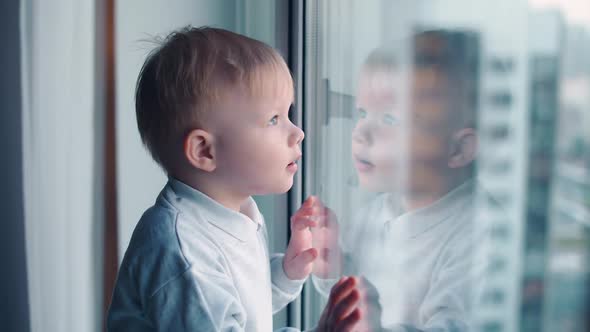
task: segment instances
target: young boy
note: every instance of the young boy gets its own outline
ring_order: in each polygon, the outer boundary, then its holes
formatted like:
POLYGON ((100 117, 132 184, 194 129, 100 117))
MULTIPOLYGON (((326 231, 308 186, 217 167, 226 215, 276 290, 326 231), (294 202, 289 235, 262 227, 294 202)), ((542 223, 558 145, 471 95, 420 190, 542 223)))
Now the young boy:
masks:
MULTIPOLYGON (((224 30, 212 28, 185 28, 168 36, 161 45, 148 56, 139 75, 136 92, 136 115, 141 138, 155 160, 167 173, 169 180, 152 207, 145 212, 136 227, 120 268, 107 320, 107 331, 272 331, 272 315, 297 297, 317 255, 317 250, 312 248, 309 227, 315 222, 298 220, 291 223, 292 235, 285 255, 269 255, 264 220, 251 196, 285 192, 291 188, 301 153, 300 144, 304 137, 304 133, 289 120, 288 112, 293 99, 293 82, 286 64, 276 51, 261 42, 224 30)), ((359 296, 354 278, 343 278, 333 289, 330 302, 319 325, 319 331, 350 330, 360 317, 359 311, 353 308, 359 296)))
POLYGON ((321 294, 331 285, 330 278, 345 273, 362 274, 369 289, 375 287, 371 298, 379 302, 361 301, 361 307, 375 315, 365 315, 372 319, 361 324, 367 329, 384 327, 397 331, 467 331, 470 327, 470 312, 476 272, 482 270, 473 262, 477 239, 473 209, 475 189, 473 164, 477 148, 474 116, 477 103, 477 46, 472 35, 460 32, 428 31, 414 35, 409 70, 405 72, 399 58, 390 51, 379 50, 370 55, 361 72, 357 98, 358 119, 352 135, 352 151, 354 164, 361 187, 379 194, 357 216, 352 224, 342 228, 338 239, 338 227, 334 215, 317 200, 300 210, 294 219, 305 219, 312 215, 323 218, 322 227, 314 229, 315 241, 325 243, 314 269, 314 283, 321 294), (404 93, 404 85, 409 85, 409 93, 404 93))

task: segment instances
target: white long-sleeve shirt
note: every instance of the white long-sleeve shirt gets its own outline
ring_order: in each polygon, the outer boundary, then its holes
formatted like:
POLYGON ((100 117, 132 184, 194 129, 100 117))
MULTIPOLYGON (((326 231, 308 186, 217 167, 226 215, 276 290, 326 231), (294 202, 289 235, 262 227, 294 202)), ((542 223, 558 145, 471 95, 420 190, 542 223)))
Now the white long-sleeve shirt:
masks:
POLYGON ((267 233, 263 218, 252 198, 242 206, 240 213, 228 209, 202 193, 174 179, 170 179, 153 206, 145 212, 135 229, 119 271, 107 322, 107 331, 242 331, 263 332, 272 330, 272 315, 297 297, 305 280, 289 280, 282 267, 282 254, 269 257, 267 233))
MULTIPOLYGON (((353 224, 341 230, 341 245, 345 253, 344 273, 364 276, 373 284, 378 292, 382 310, 381 325, 395 331, 470 331, 471 304, 476 286, 477 278, 481 277, 486 262, 475 262, 478 241, 483 237, 474 223, 478 221, 474 213, 474 181, 469 181, 429 206, 412 212, 401 213, 389 194, 381 194, 359 213, 353 224)), ((321 293, 326 295, 333 281, 314 278, 314 283, 321 293)))

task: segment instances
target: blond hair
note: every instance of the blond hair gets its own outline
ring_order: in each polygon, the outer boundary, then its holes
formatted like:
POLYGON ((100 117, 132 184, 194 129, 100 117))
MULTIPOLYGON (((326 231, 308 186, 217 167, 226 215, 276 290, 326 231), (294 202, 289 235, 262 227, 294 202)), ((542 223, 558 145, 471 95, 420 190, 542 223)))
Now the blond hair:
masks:
POLYGON ((293 81, 286 63, 277 51, 262 42, 222 29, 207 27, 186 27, 169 34, 148 56, 141 70, 137 81, 135 97, 137 124, 142 141, 156 162, 169 172, 171 150, 180 143, 189 131, 202 125, 203 116, 228 92, 240 87, 252 97, 273 96, 279 93, 278 89, 286 90, 293 97, 293 81))

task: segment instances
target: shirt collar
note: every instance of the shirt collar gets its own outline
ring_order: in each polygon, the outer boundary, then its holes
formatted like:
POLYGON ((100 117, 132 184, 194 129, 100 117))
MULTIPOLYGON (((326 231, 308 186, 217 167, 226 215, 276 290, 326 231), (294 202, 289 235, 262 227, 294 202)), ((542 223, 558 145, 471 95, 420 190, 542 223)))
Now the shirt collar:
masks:
POLYGON ((468 180, 432 204, 423 208, 410 212, 402 214, 396 219, 388 221, 390 227, 395 228, 399 235, 406 238, 414 238, 426 232, 455 215, 468 213, 472 207, 475 193, 475 180, 468 180))
POLYGON ((197 220, 204 219, 213 225, 241 241, 245 242, 254 235, 262 227, 264 222, 262 217, 254 200, 250 196, 242 205, 239 212, 229 209, 200 191, 174 178, 170 178, 164 191, 164 196, 176 207, 183 213, 185 213, 197 220))

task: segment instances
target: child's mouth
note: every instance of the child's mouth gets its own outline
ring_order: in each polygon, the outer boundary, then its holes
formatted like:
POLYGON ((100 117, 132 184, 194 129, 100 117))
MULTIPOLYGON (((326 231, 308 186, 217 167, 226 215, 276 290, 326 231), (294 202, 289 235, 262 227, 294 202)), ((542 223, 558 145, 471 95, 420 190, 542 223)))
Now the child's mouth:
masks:
POLYGON ((287 170, 291 172, 296 172, 298 168, 297 164, 294 162, 292 162, 287 165, 287 170))
POLYGON ((299 160, 300 156, 298 156, 295 161, 290 162, 287 166, 287 170, 294 173, 295 172, 296 172, 298 168, 297 161, 299 160))
POLYGON ((367 172, 371 170, 375 167, 372 163, 365 159, 359 158, 360 157, 355 157, 355 166, 358 171, 363 172, 367 172))

